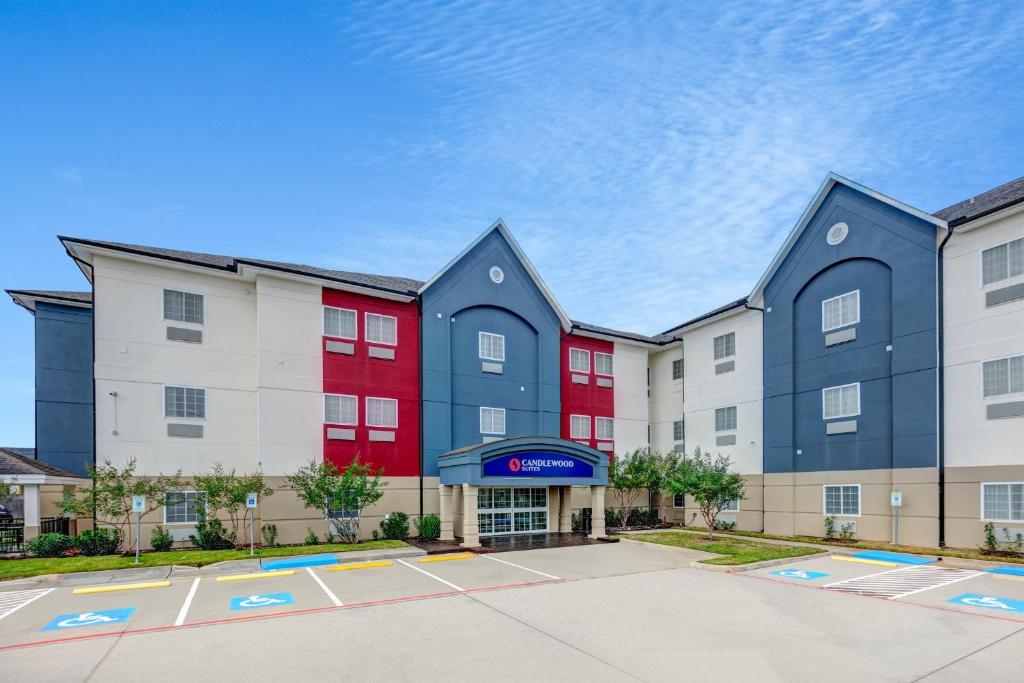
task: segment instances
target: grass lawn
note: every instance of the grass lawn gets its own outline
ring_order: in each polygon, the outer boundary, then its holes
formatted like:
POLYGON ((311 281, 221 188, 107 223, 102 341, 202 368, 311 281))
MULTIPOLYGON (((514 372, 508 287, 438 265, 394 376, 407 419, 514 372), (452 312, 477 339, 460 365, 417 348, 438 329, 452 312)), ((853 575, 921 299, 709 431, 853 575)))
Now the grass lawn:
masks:
MULTIPOLYGON (((139 565, 134 565, 134 556, 126 557, 114 555, 86 557, 82 556, 63 558, 36 558, 0 560, 0 580, 40 575, 156 566, 179 565, 199 567, 217 562, 250 558, 249 549, 241 550, 176 550, 165 552, 142 552, 139 565)), ((254 557, 280 557, 329 552, 341 552, 409 547, 401 540, 378 540, 351 544, 341 544, 256 548, 254 557)))
POLYGON ((821 553, 821 549, 792 546, 786 546, 762 543, 733 536, 725 536, 716 532, 715 538, 710 540, 704 534, 693 534, 682 532, 667 531, 630 535, 629 539, 707 552, 722 555, 722 557, 702 560, 703 564, 720 565, 738 565, 821 553))

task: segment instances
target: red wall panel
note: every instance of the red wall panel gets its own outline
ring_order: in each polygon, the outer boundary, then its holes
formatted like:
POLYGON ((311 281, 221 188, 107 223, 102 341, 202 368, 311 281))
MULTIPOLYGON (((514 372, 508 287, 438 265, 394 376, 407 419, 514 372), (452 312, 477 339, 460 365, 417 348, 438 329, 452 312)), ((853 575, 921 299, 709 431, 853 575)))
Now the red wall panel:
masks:
POLYGON ((419 472, 419 318, 415 302, 404 303, 325 288, 323 292, 323 305, 356 310, 357 340, 350 340, 324 336, 322 341, 323 357, 323 393, 353 395, 358 398, 358 421, 354 441, 327 440, 327 429, 333 425, 323 426, 324 459, 341 467, 348 464, 358 454, 361 461, 384 469, 384 476, 417 476, 419 472), (374 431, 395 431, 395 442, 369 441, 369 428, 366 423, 366 397, 398 399, 398 428, 393 430, 374 426, 374 431), (366 312, 397 317, 397 346, 366 342, 366 312), (325 345, 330 339, 354 344, 354 353, 350 355, 328 352, 325 345), (395 359, 370 358, 369 347, 394 350, 395 359))
POLYGON ((598 387, 596 380, 598 376, 595 372, 594 352, 614 354, 614 346, 613 342, 568 334, 563 334, 561 341, 560 383, 561 387, 561 430, 562 438, 571 439, 570 415, 587 415, 591 417, 591 438, 587 442, 592 448, 597 448, 596 431, 593 417, 605 417, 614 418, 614 387, 598 387), (570 348, 584 349, 590 353, 590 371, 587 375, 588 380, 587 384, 576 384, 572 382, 572 374, 578 374, 570 371, 570 348))

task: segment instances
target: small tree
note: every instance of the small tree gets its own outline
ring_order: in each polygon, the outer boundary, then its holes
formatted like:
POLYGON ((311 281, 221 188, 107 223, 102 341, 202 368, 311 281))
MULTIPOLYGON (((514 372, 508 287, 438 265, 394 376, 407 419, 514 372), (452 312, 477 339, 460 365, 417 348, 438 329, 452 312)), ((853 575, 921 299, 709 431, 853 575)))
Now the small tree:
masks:
MULTIPOLYGON (((608 484, 616 498, 620 524, 626 526, 630 511, 634 507, 639 496, 645 490, 650 491, 658 486, 662 476, 662 458, 660 453, 649 448, 639 448, 620 457, 612 459, 609 466, 608 484)), ((592 513, 598 514, 599 510, 592 513)))
POLYGON ((704 520, 708 533, 708 538, 713 538, 713 533, 719 513, 733 501, 744 498, 744 480, 741 474, 729 471, 731 463, 728 457, 719 455, 715 458, 698 447, 692 455, 683 457, 671 478, 669 487, 673 495, 690 495, 697 505, 704 520))
POLYGON ((132 521, 135 515, 132 509, 134 495, 145 496, 146 503, 143 516, 163 505, 166 493, 180 490, 182 486, 181 470, 170 476, 161 474, 154 477, 135 477, 136 459, 131 457, 121 468, 116 467, 107 459, 101 465, 89 468, 88 473, 92 483, 91 488, 78 490, 67 494, 58 506, 62 513, 94 518, 97 528, 102 524, 115 528, 119 535, 121 545, 128 551, 134 550, 135 539, 132 533, 132 521))
POLYGON ((265 483, 262 472, 257 471, 250 474, 237 475, 235 470, 226 471, 221 463, 215 463, 210 472, 195 475, 192 480, 194 489, 201 494, 202 500, 197 500, 197 506, 205 504, 205 508, 197 511, 200 515, 216 516, 221 512, 226 513, 232 529, 229 537, 237 541, 239 537, 239 528, 247 513, 246 500, 249 493, 257 493, 261 499, 273 495, 273 489, 265 483))
POLYGON ((374 471, 370 466, 362 464, 357 456, 344 470, 339 470, 333 463, 312 461, 288 477, 288 482, 306 507, 321 510, 343 543, 356 543, 359 537, 361 512, 366 508, 376 503, 383 495, 386 484, 381 478, 382 470, 374 471))

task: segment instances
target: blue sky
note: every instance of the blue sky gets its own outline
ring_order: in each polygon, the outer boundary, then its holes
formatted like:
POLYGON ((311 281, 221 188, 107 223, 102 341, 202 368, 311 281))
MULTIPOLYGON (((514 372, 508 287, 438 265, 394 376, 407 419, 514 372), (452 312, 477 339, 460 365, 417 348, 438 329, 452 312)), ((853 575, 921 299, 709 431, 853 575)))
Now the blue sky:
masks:
MULTIPOLYGON (((86 290, 87 284, 54 238, 57 233, 288 261, 426 279, 496 218, 503 217, 571 317, 651 334, 747 293, 830 169, 927 211, 939 208, 1024 174, 1024 3, 822 2, 807 3, 424 2, 418 3, 2 3, 0 13, 0 287, 86 290)), ((0 308, 0 445, 31 445, 33 437, 32 319, 8 300, 0 308)))

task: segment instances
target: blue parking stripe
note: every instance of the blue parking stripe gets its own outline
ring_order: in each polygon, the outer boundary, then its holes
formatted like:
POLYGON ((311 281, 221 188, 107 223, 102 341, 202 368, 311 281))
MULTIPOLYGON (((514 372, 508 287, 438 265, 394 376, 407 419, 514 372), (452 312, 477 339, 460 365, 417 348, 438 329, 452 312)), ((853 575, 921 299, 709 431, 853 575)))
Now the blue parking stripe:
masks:
POLYGON ((927 557, 916 555, 884 551, 873 550, 856 553, 852 556, 857 558, 893 562, 912 565, 919 565, 928 564, 934 562, 935 558, 927 557))
POLYGON ((262 561, 262 570, 268 570, 287 569, 312 566, 317 566, 337 564, 339 559, 333 554, 325 553, 324 554, 301 556, 267 561, 262 561))
POLYGON ((985 570, 989 573, 1019 576, 1024 576, 1024 567, 1004 567, 1006 566, 985 570))

